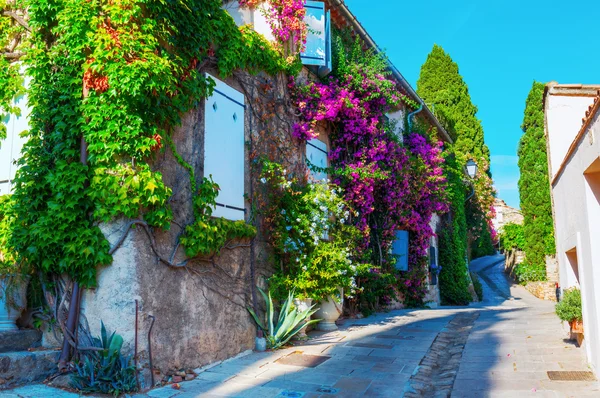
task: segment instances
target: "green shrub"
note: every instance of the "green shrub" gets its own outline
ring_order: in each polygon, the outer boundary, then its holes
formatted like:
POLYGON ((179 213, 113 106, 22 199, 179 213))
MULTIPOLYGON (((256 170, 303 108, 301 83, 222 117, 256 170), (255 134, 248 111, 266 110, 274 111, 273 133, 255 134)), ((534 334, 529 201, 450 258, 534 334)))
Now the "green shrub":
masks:
POLYGON ((559 318, 563 321, 570 322, 574 320, 582 320, 582 308, 581 293, 579 289, 575 288, 564 290, 562 300, 556 305, 555 310, 559 318))
POLYGON ((71 376, 71 386, 76 389, 86 393, 96 393, 111 394, 116 397, 120 394, 134 392, 138 390, 135 375, 135 367, 132 363, 131 357, 125 357, 121 354, 121 350, 123 343, 123 338, 113 332, 109 337, 103 322, 101 328, 101 337, 93 339, 92 345, 100 349, 97 351, 91 350, 85 352, 83 361, 75 364, 75 371, 71 376))
POLYGON ((483 287, 481 281, 480 281, 478 276, 475 272, 471 272, 472 273, 470 273, 474 288, 480 302, 483 300, 483 287))
POLYGON ((505 250, 519 249, 520 250, 524 249, 525 245, 525 241, 524 230, 523 225, 514 223, 511 223, 504 225, 502 231, 499 235, 500 247, 505 250))
POLYGON ((517 280, 520 284, 524 284, 531 281, 542 281, 546 280, 546 271, 545 264, 532 263, 526 258, 522 263, 515 265, 514 269, 514 273, 517 280))

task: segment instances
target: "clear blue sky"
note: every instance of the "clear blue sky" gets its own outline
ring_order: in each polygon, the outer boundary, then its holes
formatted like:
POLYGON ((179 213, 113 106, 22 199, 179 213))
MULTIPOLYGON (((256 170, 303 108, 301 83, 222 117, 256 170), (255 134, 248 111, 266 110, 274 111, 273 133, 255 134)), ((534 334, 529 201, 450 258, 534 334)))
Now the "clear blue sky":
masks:
POLYGON ((600 14, 600 0, 559 1, 555 0, 460 0, 456 1, 440 0, 419 1, 387 0, 372 1, 362 0, 346 0, 347 5, 404 76, 415 88, 420 69, 434 43, 442 46, 458 64, 461 74, 468 85, 473 102, 479 108, 478 117, 482 120, 486 141, 492 154, 492 171, 499 197, 515 208, 519 206, 518 183, 519 174, 516 154, 525 101, 534 79, 545 83, 554 80, 560 83, 600 83, 600 42, 597 19, 600 14))

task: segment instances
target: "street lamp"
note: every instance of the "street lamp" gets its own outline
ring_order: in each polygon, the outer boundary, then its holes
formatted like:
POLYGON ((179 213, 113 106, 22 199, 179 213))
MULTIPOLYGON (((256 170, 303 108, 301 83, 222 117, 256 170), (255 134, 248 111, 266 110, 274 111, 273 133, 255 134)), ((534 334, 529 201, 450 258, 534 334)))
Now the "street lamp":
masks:
POLYGON ((475 192, 474 186, 471 180, 474 179, 477 173, 477 168, 478 168, 477 164, 473 159, 469 159, 466 164, 466 167, 467 173, 470 178, 471 179, 467 182, 471 185, 472 191, 469 196, 465 199, 465 203, 467 202, 474 196, 475 192))
POLYGON ((467 173, 471 179, 475 178, 475 177, 477 173, 477 165, 473 159, 469 159, 466 164, 467 172, 467 173))

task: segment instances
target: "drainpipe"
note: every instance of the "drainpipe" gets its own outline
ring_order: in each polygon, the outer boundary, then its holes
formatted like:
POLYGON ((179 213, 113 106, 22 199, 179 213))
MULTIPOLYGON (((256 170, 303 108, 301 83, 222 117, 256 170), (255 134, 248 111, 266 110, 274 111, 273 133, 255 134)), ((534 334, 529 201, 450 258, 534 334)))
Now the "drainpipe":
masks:
POLYGON ((408 114, 407 118, 408 126, 408 132, 411 133, 412 131, 412 117, 423 110, 423 103, 420 103, 420 107, 416 110, 408 114))

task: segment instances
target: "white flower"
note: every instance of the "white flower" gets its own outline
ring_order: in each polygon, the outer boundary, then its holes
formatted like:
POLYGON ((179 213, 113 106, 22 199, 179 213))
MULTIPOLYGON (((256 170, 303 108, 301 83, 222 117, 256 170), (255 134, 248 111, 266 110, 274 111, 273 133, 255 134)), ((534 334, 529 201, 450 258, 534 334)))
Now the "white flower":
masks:
POLYGON ((307 266, 305 265, 303 266, 302 267, 303 271, 307 271, 307 266))
POLYGON ((264 184, 267 182, 266 177, 265 179, 264 177, 259 180, 264 184))

